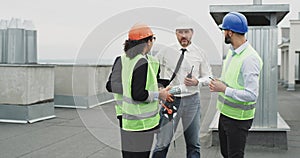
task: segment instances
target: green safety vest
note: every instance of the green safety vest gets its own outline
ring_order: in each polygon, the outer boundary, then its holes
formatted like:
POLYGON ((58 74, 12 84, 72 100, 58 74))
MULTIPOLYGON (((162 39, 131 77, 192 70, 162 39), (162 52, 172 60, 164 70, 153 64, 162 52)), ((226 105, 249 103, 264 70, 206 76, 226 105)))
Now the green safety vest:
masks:
POLYGON ((140 54, 135 57, 131 59, 127 57, 124 53, 121 57, 122 63, 122 80, 123 92, 122 115, 122 128, 127 131, 141 131, 151 129, 157 126, 159 122, 160 117, 158 112, 159 110, 158 101, 146 102, 136 101, 132 99, 131 91, 132 75, 136 64, 141 58, 145 58, 148 62, 147 76, 146 85, 145 89, 153 92, 158 92, 157 75, 159 67, 159 62, 152 56, 148 55, 148 60, 144 56, 140 54))
POLYGON ((123 96, 120 94, 114 94, 114 98, 116 103, 115 108, 116 114, 117 116, 121 116, 122 114, 122 104, 123 96))
MULTIPOLYGON (((253 48, 250 44, 243 52, 232 57, 232 58, 229 64, 228 61, 229 57, 231 57, 233 52, 229 50, 225 60, 224 59, 224 63, 221 76, 221 80, 227 84, 227 86, 228 86, 234 89, 243 90, 245 89, 244 85, 240 85, 238 82, 238 78, 240 74, 241 68, 243 63, 246 58, 252 55, 254 55, 259 59, 260 65, 260 71, 262 68, 263 62, 258 54, 253 48)), ((224 115, 231 118, 238 120, 248 120, 254 118, 256 102, 242 102, 226 96, 223 92, 219 92, 219 94, 217 104, 217 109, 224 115)))

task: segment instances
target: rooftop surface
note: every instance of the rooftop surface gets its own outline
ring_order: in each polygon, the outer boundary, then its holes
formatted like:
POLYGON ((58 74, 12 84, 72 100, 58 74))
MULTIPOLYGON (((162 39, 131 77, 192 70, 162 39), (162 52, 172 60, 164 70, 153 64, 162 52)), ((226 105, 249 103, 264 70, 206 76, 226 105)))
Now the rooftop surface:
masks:
MULTIPOLYGON (((110 103, 90 109, 77 109, 55 108, 56 118, 30 124, 20 124, 0 123, 0 158, 87 158, 117 158, 121 157, 121 153, 119 149, 120 140, 119 135, 119 131, 115 117, 113 103, 110 103)), ((300 85, 296 85, 296 91, 288 92, 282 86, 278 86, 278 92, 279 110, 280 114, 292 129, 288 134, 288 150, 283 150, 258 146, 246 146, 246 158, 299 158, 300 152, 300 85)), ((218 146, 210 146, 210 134, 208 127, 216 111, 215 106, 216 95, 210 93, 207 87, 201 88, 201 106, 202 114, 201 118, 202 122, 201 129, 201 158, 221 158, 220 152, 218 146)), ((176 147, 172 144, 168 156, 170 158, 180 158, 185 157, 185 145, 182 134, 182 130, 179 126, 176 136, 176 147)))

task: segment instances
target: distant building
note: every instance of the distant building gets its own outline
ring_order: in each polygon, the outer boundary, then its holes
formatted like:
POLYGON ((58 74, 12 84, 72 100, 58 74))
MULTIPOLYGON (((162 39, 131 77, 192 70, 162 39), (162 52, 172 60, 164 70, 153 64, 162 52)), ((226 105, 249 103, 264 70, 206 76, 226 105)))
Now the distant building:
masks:
POLYGON ((281 28, 282 36, 282 43, 278 46, 281 50, 281 61, 280 72, 279 81, 286 87, 288 91, 291 90, 295 90, 295 83, 300 80, 300 67, 299 69, 300 63, 300 14, 299 12, 299 18, 296 20, 290 20, 290 28, 286 27, 281 28))

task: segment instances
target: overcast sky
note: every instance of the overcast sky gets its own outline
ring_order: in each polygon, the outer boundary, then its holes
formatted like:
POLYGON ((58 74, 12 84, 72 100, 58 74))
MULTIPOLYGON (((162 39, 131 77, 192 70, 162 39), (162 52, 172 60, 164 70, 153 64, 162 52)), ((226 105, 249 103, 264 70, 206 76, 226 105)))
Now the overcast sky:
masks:
MULTIPOLYGON (((168 17, 168 11, 163 15, 154 11, 164 10, 168 10, 189 16, 199 24, 206 33, 204 38, 208 38, 216 48, 211 51, 221 51, 222 44, 223 40, 221 34, 213 20, 209 14, 209 5, 219 5, 252 4, 253 0, 192 0, 104 0, 24 0, 0 0, 0 18, 8 20, 13 17, 18 18, 32 20, 38 32, 38 59, 75 59, 88 37, 104 23, 106 23, 113 19, 115 20, 119 18, 119 22, 113 21, 111 28, 106 28, 106 30, 101 30, 105 35, 96 39, 108 38, 109 44, 105 46, 105 52, 113 51, 112 54, 104 54, 102 58, 112 58, 118 54, 122 53, 122 44, 126 37, 126 33, 134 21, 141 22, 151 22, 155 23, 155 18, 149 21, 140 17, 136 19, 132 19, 125 16, 122 20, 122 14, 130 15, 133 9, 141 12, 140 8, 148 7, 161 8, 152 10, 146 9, 147 15, 151 14, 158 19, 161 16, 168 17), (107 37, 105 33, 114 32, 115 30, 120 31, 107 37), (127 23, 123 21, 129 21, 127 23), (122 30, 117 29, 122 28, 122 30)), ((300 0, 263 0, 263 4, 290 4, 290 12, 279 25, 279 28, 283 26, 289 26, 289 19, 298 19, 298 12, 300 12, 300 0)), ((158 38, 158 44, 165 43, 167 38, 164 39, 167 35, 174 36, 170 31, 159 28, 155 28, 155 32, 158 38)), ((200 31, 199 37, 203 33, 200 31)), ((176 42, 175 37, 172 42, 176 42)), ((96 35, 101 36, 101 33, 96 35)))

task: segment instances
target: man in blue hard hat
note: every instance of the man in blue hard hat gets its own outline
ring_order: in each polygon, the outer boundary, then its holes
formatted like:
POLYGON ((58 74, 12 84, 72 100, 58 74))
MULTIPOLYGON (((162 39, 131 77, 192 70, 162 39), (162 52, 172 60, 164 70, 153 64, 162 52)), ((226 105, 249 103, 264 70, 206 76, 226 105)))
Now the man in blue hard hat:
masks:
POLYGON ((217 108, 220 112, 219 123, 218 127, 221 152, 224 158, 243 158, 246 141, 249 130, 251 128, 255 112, 255 107, 258 96, 259 88, 259 77, 263 64, 260 57, 250 44, 245 37, 245 35, 248 31, 248 26, 246 17, 243 14, 235 12, 231 12, 226 14, 220 27, 223 31, 225 38, 225 43, 232 44, 223 63, 223 67, 221 77, 220 79, 212 79, 209 85, 211 92, 219 92, 217 104, 217 108))

